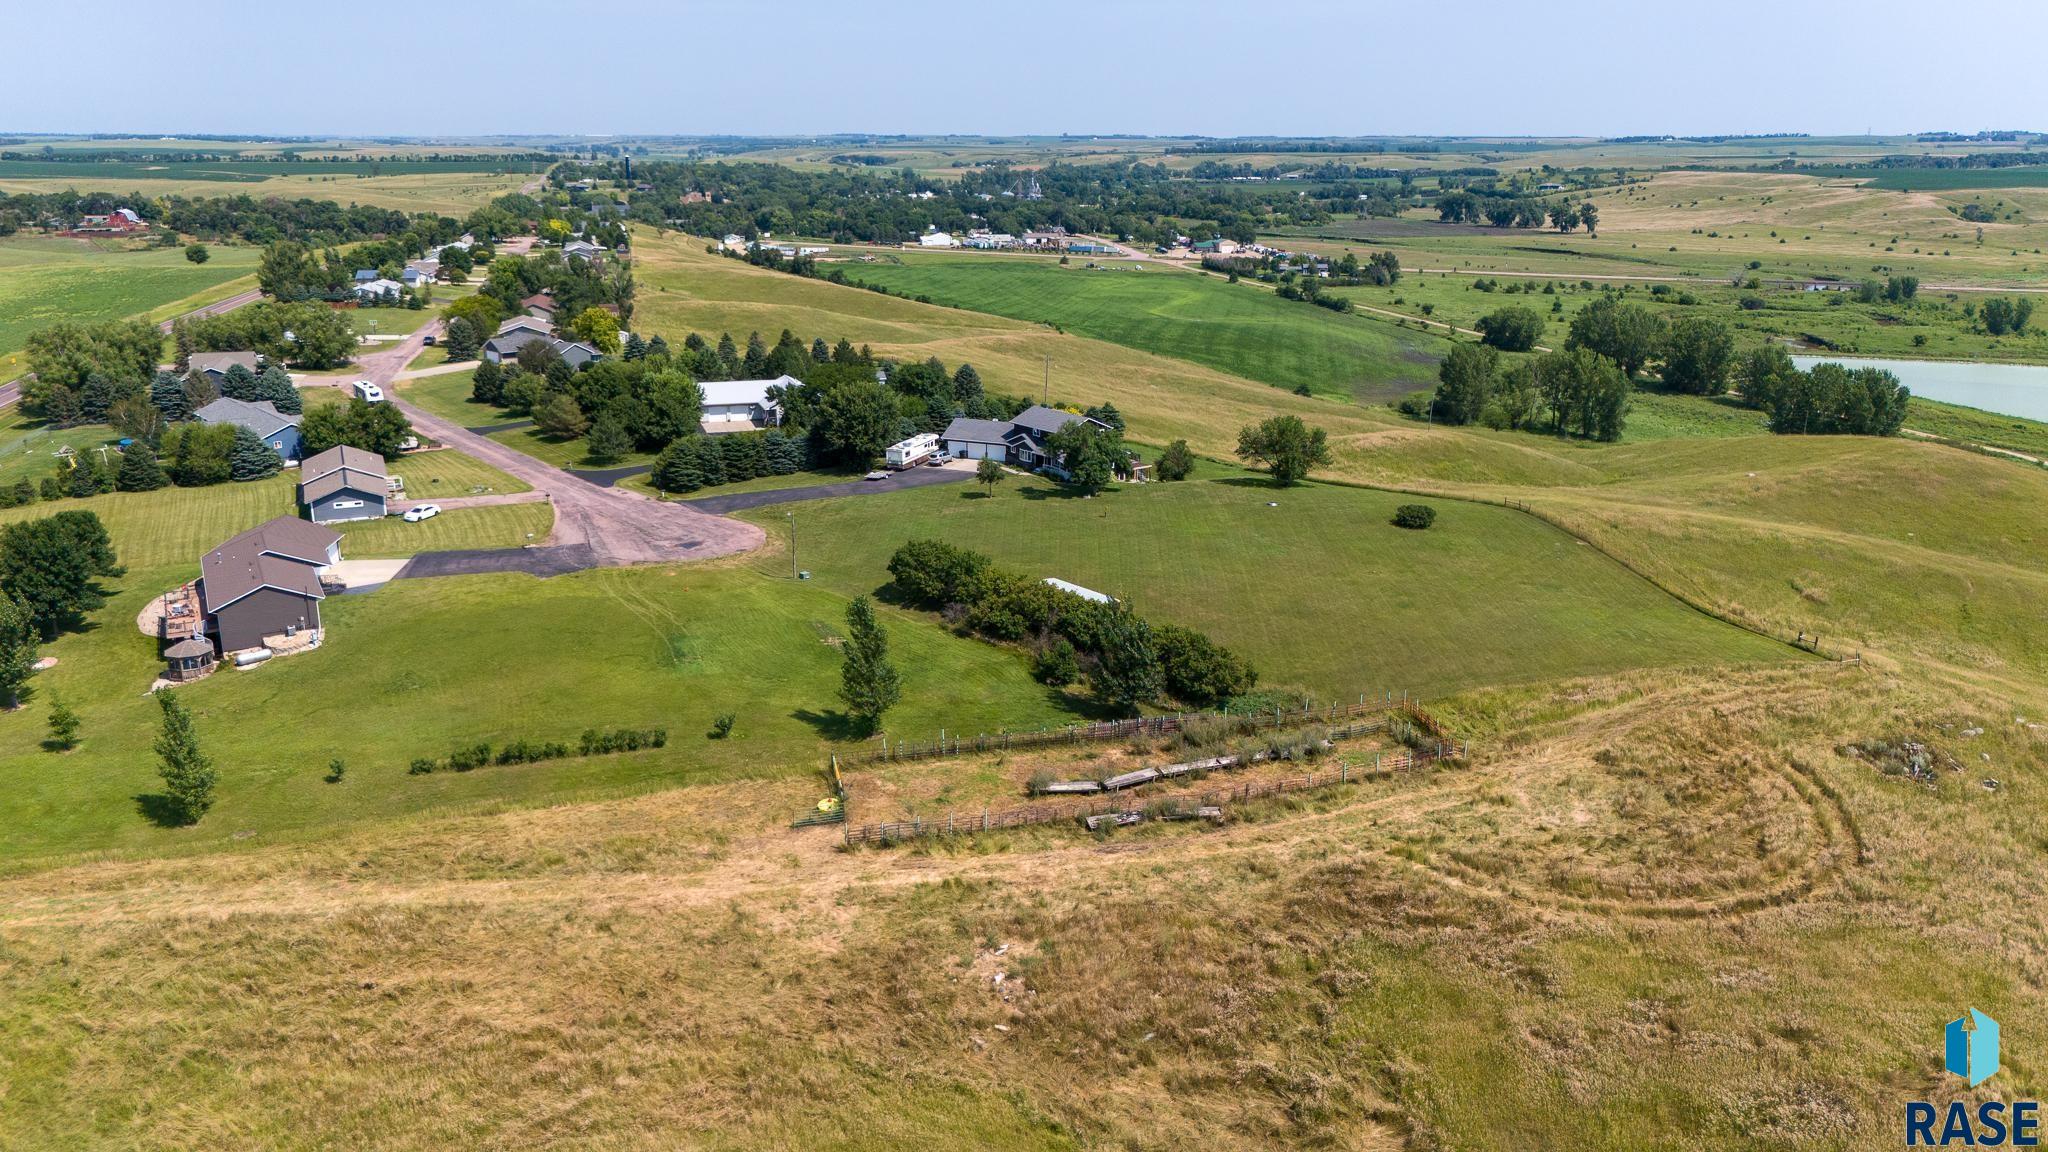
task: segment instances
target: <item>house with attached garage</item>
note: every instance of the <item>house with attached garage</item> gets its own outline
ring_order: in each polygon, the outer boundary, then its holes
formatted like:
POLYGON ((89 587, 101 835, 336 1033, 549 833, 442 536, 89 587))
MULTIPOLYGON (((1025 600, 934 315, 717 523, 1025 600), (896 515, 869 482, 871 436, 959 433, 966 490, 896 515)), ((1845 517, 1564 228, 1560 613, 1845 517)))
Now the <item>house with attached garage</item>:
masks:
POLYGON ((1044 470, 1062 478, 1066 475, 1046 447, 1046 441, 1053 433, 1075 422, 1089 422, 1105 429, 1110 426, 1089 417, 1033 404, 1010 420, 992 420, 960 417, 953 420, 942 435, 947 451, 957 458, 974 460, 991 459, 1029 470, 1044 470))
MULTIPOLYGON (((309 634, 316 640, 321 627, 320 604, 326 595, 320 577, 341 560, 338 532, 291 517, 279 517, 227 540, 200 559, 201 574, 195 584, 198 612, 189 618, 201 624, 199 636, 179 639, 211 638, 222 654, 280 644, 309 634)), ((167 613, 166 629, 173 626, 167 613)))
POLYGON ((203 424, 229 424, 248 428, 273 449, 282 461, 289 463, 299 460, 301 448, 300 416, 279 412, 271 401, 244 401, 221 397, 196 410, 192 416, 203 424))
POLYGON ((573 369, 580 369, 603 357, 593 346, 579 342, 559 339, 549 333, 545 322, 529 317, 515 317, 502 327, 500 333, 485 342, 482 349, 483 358, 492 363, 500 363, 517 358, 520 350, 536 340, 547 344, 573 369))
POLYGON ((800 385, 800 381, 788 374, 773 379, 742 381, 707 381, 700 384, 704 398, 700 422, 701 430, 707 434, 754 430, 781 424, 782 412, 780 404, 770 393, 771 388, 791 389, 800 385))
POLYGON ((387 501, 391 486, 383 458, 375 453, 347 446, 337 446, 315 455, 302 463, 299 487, 299 501, 306 511, 306 518, 319 524, 382 518, 387 514, 387 501))

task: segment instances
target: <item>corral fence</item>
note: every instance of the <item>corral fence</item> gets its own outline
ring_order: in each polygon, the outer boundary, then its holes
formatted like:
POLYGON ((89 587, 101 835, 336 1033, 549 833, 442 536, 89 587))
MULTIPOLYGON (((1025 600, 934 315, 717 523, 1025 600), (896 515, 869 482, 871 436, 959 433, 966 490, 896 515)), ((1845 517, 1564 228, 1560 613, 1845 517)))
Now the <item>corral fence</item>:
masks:
POLYGON ((798 817, 792 823, 791 828, 811 827, 844 823, 847 819, 848 795, 835 757, 829 766, 828 777, 833 794, 830 802, 798 817))
POLYGON ((1112 802, 1041 804, 963 814, 952 812, 941 818, 846 826, 845 841, 848 845, 865 844, 887 845, 922 839, 979 833, 1002 829, 1074 821, 1091 830, 1137 824, 1147 819, 1223 819, 1225 805, 1378 778, 1465 755, 1465 746, 1447 740, 1425 749, 1376 755, 1370 767, 1342 765, 1335 769, 1269 781, 1247 782, 1233 787, 1207 792, 1195 798, 1125 799, 1112 802))
POLYGON ((1330 724, 1349 718, 1397 711, 1420 712, 1405 693, 1361 697, 1356 702, 1319 708, 1275 709, 1235 713, 1224 711, 1151 716, 1032 731, 965 736, 942 731, 934 741, 885 741, 873 750, 834 760, 841 767, 850 768, 868 765, 1065 744, 1080 744, 1176 734, 1192 722, 1222 719, 1247 723, 1254 731, 1317 723, 1330 724))

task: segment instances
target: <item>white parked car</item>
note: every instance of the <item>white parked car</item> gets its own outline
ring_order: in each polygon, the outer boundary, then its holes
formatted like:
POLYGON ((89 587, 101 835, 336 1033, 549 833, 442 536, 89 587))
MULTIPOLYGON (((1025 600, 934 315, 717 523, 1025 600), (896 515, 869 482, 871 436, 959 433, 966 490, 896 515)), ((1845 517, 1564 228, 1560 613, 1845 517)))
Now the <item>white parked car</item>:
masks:
POLYGON ((403 513, 404 522, 415 523, 429 519, 439 514, 441 510, 434 504, 422 504, 409 509, 403 513))

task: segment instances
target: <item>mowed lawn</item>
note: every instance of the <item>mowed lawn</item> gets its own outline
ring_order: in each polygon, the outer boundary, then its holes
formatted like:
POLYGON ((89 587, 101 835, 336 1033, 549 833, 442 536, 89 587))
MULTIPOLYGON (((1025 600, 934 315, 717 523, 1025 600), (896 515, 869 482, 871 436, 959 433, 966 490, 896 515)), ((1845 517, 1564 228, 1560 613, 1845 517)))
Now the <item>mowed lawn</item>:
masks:
MULTIPOLYGON (((322 612, 329 639, 321 649, 245 672, 225 671, 180 691, 196 713, 200 738, 221 771, 216 807, 196 829, 162 829, 144 816, 139 799, 160 789, 152 747, 159 711, 143 691, 159 667, 154 645, 129 623, 147 598, 184 568, 132 574, 89 632, 66 636, 44 649, 61 663, 35 679, 28 707, 0 717, 0 769, 12 783, 0 793, 0 858, 113 848, 155 852, 406 813, 449 804, 537 801, 745 776, 817 773, 846 732, 835 696, 846 598, 831 588, 728 566, 605 570, 543 580, 515 575, 396 581, 369 593, 329 598, 322 612), (666 727, 670 744, 661 751, 419 776, 406 773, 413 757, 440 757, 459 744, 527 738, 569 741, 587 726, 666 727), (62 756, 41 749, 47 703, 55 693, 83 718, 83 745, 62 756), (730 710, 738 719, 731 739, 707 739, 713 717, 730 710), (348 764, 343 784, 321 782, 335 755, 348 764)), ((890 715, 892 731, 921 735, 947 728, 1037 727, 1072 717, 1064 700, 1033 681, 1021 656, 951 634, 927 618, 889 610, 882 615, 904 678, 903 704, 890 715)))
POLYGON ((1194 362, 1243 377, 1291 389, 1304 384, 1317 393, 1376 403, 1434 383, 1436 362, 1448 345, 1438 338, 1396 328, 1389 323, 1337 313, 1206 275, 1117 260, 1096 268, 1022 257, 910 256, 902 262, 846 266, 849 279, 932 301, 1022 320, 1052 324, 1075 333, 1194 362))
MULTIPOLYGON (((988 499, 977 488, 947 487, 795 506, 799 564, 844 593, 875 591, 888 583, 887 558, 907 538, 937 538, 975 548, 1029 577, 1060 577, 1127 600, 1149 618, 1196 627, 1254 660, 1267 685, 1308 689, 1328 700, 1362 692, 1409 690, 1429 697, 1483 685, 1536 681, 1632 668, 1777 660, 1794 656, 1789 649, 1696 612, 1561 531, 1505 508, 1433 499, 1439 518, 1428 532, 1404 531, 1388 523, 1395 508, 1414 497, 1319 484, 1280 491, 1206 463, 1195 481, 1116 490, 1083 501, 1040 480, 1011 477, 988 499)), ((786 538, 786 507, 747 514, 786 538)), ((785 553, 758 561, 764 568, 787 562, 785 553)))

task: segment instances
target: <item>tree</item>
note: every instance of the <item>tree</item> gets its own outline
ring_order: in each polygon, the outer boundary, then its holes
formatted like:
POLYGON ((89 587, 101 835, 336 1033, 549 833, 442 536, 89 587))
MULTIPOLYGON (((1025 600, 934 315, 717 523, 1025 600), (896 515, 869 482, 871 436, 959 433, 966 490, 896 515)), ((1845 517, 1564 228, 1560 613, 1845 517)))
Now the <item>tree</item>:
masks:
POLYGON ((1053 687, 1064 687, 1079 678, 1080 670, 1077 651, 1065 637, 1055 637, 1034 654, 1032 665, 1032 675, 1040 682, 1053 687))
POLYGON ((47 720, 48 737, 47 746, 54 750, 69 751, 77 746, 81 723, 77 713, 53 694, 47 720))
POLYGON ((123 450, 121 463, 115 474, 115 488, 122 492, 141 492, 161 489, 170 482, 155 453, 146 443, 136 443, 123 450))
POLYGON ((400 445, 413 434, 410 422, 395 405, 352 398, 344 404, 319 407, 304 415, 301 423, 302 453, 307 458, 338 445, 346 445, 377 453, 388 459, 396 458, 402 450, 400 445))
POLYGON ((1665 389, 1697 395, 1718 396, 1727 391, 1728 376, 1734 360, 1734 337, 1724 324, 1702 317, 1689 317, 1679 321, 1671 327, 1664 340, 1661 379, 1665 389))
POLYGON ((496 298, 483 291, 451 302, 443 309, 442 314, 452 333, 455 320, 464 320, 479 343, 496 332, 499 325, 508 315, 506 307, 496 298))
POLYGON ((852 465, 864 467, 870 464, 898 437, 896 398, 887 388, 870 380, 853 380, 829 388, 819 401, 817 420, 812 429, 826 447, 852 465))
POLYGON ((1068 482, 1092 494, 1104 489, 1127 458, 1120 432, 1088 420, 1074 420, 1047 436, 1045 441, 1047 453, 1066 474, 1068 482))
POLYGON ((19 705, 23 688, 33 672, 40 635, 29 609, 10 592, 0 592, 0 706, 12 708, 19 705))
POLYGON ((1433 524, 1436 514, 1433 506, 1421 504, 1405 504, 1397 507, 1391 522, 1396 526, 1414 530, 1425 530, 1433 524))
POLYGON ((1978 313, 1987 333, 1997 336, 2022 334, 2025 330, 2034 307, 2033 300, 2025 298, 2011 299, 2001 297, 1995 297, 1984 302, 1978 313))
POLYGON ((159 443, 168 423, 158 408, 146 398, 139 396, 125 396, 111 406, 107 414, 107 423, 124 437, 138 443, 151 444, 159 443))
POLYGON ((297 415, 302 413, 302 399, 289 374, 273 364, 257 376, 252 389, 252 400, 270 402, 278 412, 290 415, 297 415))
POLYGON ((623 358, 628 362, 634 362, 644 359, 647 354, 648 348, 646 341, 636 332, 627 335, 623 345, 623 358))
POLYGON ((230 399, 247 402, 256 398, 254 394, 256 374, 243 364, 232 364, 224 374, 220 387, 222 395, 230 399))
POLYGON ((474 323, 466 316, 455 316, 446 321, 446 333, 441 343, 448 361, 459 362, 474 359, 478 354, 481 341, 474 323))
POLYGON ((173 422, 189 418, 193 410, 183 381, 174 372, 160 371, 153 376, 148 393, 150 402, 161 412, 165 420, 173 422))
POLYGON ((1290 486, 1304 479, 1312 469, 1329 465, 1331 459, 1325 431, 1320 428, 1308 428, 1298 416, 1284 415, 1269 418, 1257 426, 1245 426, 1240 432, 1237 454, 1240 458, 1265 464, 1277 486, 1290 486))
POLYGON ((1157 477, 1164 481, 1178 481, 1186 479, 1194 469, 1195 459, 1185 439, 1179 439, 1172 442, 1158 459, 1155 470, 1157 477))
POLYGON ((113 476, 95 453, 74 457, 70 470, 64 475, 67 494, 75 498, 86 498, 113 490, 113 476))
POLYGON ((981 377, 971 364, 962 363, 953 376, 952 381, 954 398, 960 403, 965 404, 983 397, 985 391, 981 377))
POLYGON ((162 728, 154 746, 160 761, 160 772, 165 784, 168 815, 178 823, 193 824, 210 808, 217 775, 215 768, 201 750, 191 715, 171 688, 156 693, 162 714, 162 728))
POLYGON ((1151 629, 1164 689, 1170 696, 1187 704, 1203 708, 1213 707, 1231 698, 1252 691, 1258 680, 1256 671, 1239 656, 1197 631, 1173 625, 1163 625, 1151 629))
POLYGON ((588 420, 572 396, 551 392, 533 407, 532 414, 537 430, 548 436, 566 439, 581 436, 589 427, 588 420))
POLYGON ((987 489, 986 496, 992 498, 994 486, 1004 478, 1004 470, 999 461, 991 458, 983 458, 977 463, 975 476, 977 481, 987 489))
POLYGON ((505 373, 497 363, 486 361, 479 363, 472 376, 472 398, 478 402, 495 406, 502 400, 505 373))
POLYGON ((1582 218, 1581 210, 1577 207, 1569 205, 1558 205, 1550 208, 1549 215, 1552 224, 1558 231, 1566 233, 1573 231, 1580 225, 1582 218))
POLYGON ((24 379, 21 392, 24 411, 31 416, 63 424, 77 419, 81 395, 95 376, 102 378, 98 386, 100 410, 120 396, 140 390, 153 376, 162 347, 162 336, 155 325, 141 319, 89 324, 62 321, 29 334, 25 350, 32 377, 24 379))
POLYGON ((1579 219, 1589 234, 1597 234, 1597 227, 1599 215, 1597 207, 1590 200, 1581 204, 1578 209, 1579 219))
POLYGON ((887 637, 877 622, 868 596, 858 596, 849 604, 846 614, 848 634, 843 643, 842 683, 839 695, 851 713, 869 733, 877 729, 883 715, 899 701, 901 690, 900 676, 888 659, 887 637))
POLYGON ((1430 410, 1434 418, 1450 424, 1463 425, 1477 421, 1491 398, 1498 366, 1498 355, 1492 346, 1461 343, 1454 345, 1439 366, 1439 384, 1430 410))
POLYGON ((1477 321, 1474 327, 1480 332, 1483 343, 1493 348, 1509 352, 1525 352, 1534 348, 1544 331, 1545 321, 1541 314, 1532 309, 1520 307, 1504 307, 1488 314, 1477 321))
POLYGON ((195 487, 227 482, 230 476, 229 457, 233 444, 233 426, 186 423, 172 426, 163 441, 162 458, 169 462, 167 470, 175 484, 184 487, 195 487))
POLYGON ((1572 322, 1566 348, 1586 348, 1614 362, 1631 381, 1656 352, 1660 344, 1661 322, 1657 316, 1644 307, 1623 302, 1617 295, 1609 293, 1582 309, 1572 322))
POLYGON ((1162 674, 1149 625, 1126 605, 1118 604, 1103 614, 1098 636, 1097 663, 1092 679, 1094 690, 1100 701, 1121 714, 1136 715, 1140 705, 1156 698, 1162 689, 1162 674))
POLYGON ((633 440, 628 434, 623 423, 618 417, 608 414, 600 417, 591 425, 586 445, 586 453, 593 462, 605 464, 614 462, 626 456, 633 449, 633 440))
POLYGON ((1783 391, 1785 384, 1800 373, 1783 346, 1773 343, 1754 348, 1743 356, 1735 374, 1738 387, 1748 405, 1769 411, 1783 391))
POLYGON ((282 469, 282 461, 276 451, 251 429, 237 425, 234 429, 234 439, 229 455, 230 478, 239 482, 265 479, 277 474, 282 469))
POLYGON ((73 626, 104 605, 105 595, 96 580, 122 574, 104 526, 94 512, 64 511, 51 516, 12 524, 0 530, 0 585, 27 610, 37 634, 45 640, 54 639, 60 629, 73 626))
POLYGON ((187 245, 184 251, 185 259, 196 265, 202 265, 210 259, 210 252, 206 245, 197 242, 187 245))
POLYGON ((618 319, 603 308, 593 306, 586 309, 571 322, 569 329, 577 338, 608 355, 617 355, 621 348, 618 319))
POLYGON ((1580 347, 1547 354, 1535 363, 1538 384, 1557 430, 1603 441, 1619 440, 1630 399, 1630 385, 1616 364, 1588 348, 1580 347))

